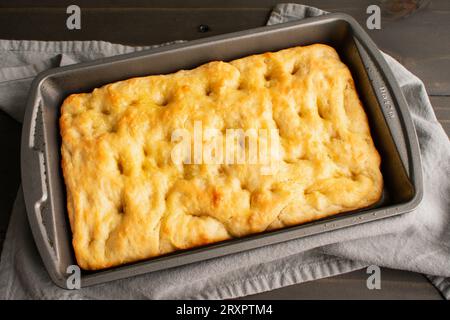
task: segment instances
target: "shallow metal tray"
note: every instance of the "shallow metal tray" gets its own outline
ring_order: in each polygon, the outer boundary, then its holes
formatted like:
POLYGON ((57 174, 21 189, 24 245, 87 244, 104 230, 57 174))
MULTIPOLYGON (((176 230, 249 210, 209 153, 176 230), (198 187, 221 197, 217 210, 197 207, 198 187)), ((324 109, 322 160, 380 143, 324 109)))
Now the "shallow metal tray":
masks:
POLYGON ((76 263, 71 242, 71 233, 67 215, 64 183, 60 167, 60 139, 58 122, 61 102, 71 93, 86 92, 105 84, 132 77, 173 72, 182 69, 188 69, 212 60, 230 60, 253 54, 313 43, 323 43, 333 46, 350 69, 366 111, 376 146, 382 157, 382 171, 385 184, 381 201, 370 208, 342 214, 298 226, 227 241, 198 248, 173 253, 168 255, 105 270, 81 273, 81 286, 87 286, 191 263, 349 226, 408 212, 415 208, 421 200, 423 191, 421 165, 418 141, 404 97, 391 71, 374 43, 352 17, 342 14, 330 14, 325 16, 234 33, 169 46, 50 70, 40 74, 34 81, 29 95, 23 127, 21 154, 22 182, 28 217, 36 244, 49 275, 58 286, 66 287, 67 267, 76 263))

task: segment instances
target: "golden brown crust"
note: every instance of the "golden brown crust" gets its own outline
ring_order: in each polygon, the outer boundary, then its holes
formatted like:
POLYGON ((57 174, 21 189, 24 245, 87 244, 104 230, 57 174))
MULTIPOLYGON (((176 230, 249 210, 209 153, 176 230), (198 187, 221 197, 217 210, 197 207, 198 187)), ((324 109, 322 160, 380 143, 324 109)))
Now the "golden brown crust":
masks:
POLYGON ((82 268, 96 270, 152 257, 180 249, 184 249, 254 233, 294 225, 371 205, 380 198, 383 184, 380 169, 380 158, 373 144, 366 116, 356 92, 351 74, 332 47, 324 45, 312 45, 246 57, 230 62, 211 62, 189 71, 183 70, 173 74, 135 78, 106 85, 88 94, 73 94, 64 101, 60 121, 62 140, 62 167, 67 190, 67 204, 77 262, 82 268), (275 174, 263 175, 258 164, 175 164, 170 158, 174 145, 170 134, 177 129, 193 130, 194 121, 202 121, 203 128, 215 128, 222 132, 228 128, 278 129, 282 155, 275 174))

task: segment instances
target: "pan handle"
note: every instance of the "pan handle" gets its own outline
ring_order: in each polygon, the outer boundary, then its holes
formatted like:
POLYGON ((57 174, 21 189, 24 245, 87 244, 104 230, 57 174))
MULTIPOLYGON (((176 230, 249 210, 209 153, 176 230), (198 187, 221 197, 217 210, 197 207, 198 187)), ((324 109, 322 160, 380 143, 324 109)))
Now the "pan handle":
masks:
POLYGON ((374 68, 368 70, 375 92, 379 99, 386 121, 394 131, 402 128, 405 133, 405 141, 396 138, 397 135, 393 135, 394 140, 397 145, 399 150, 406 150, 400 156, 408 171, 410 178, 414 185, 416 192, 415 198, 412 202, 416 203, 420 201, 423 195, 423 183, 420 152, 418 140, 414 125, 410 114, 406 100, 394 76, 392 71, 376 45, 359 24, 350 15, 342 14, 341 17, 347 21, 352 27, 354 31, 354 36, 357 41, 357 45, 362 47, 364 52, 368 55, 374 68), (401 127, 394 122, 398 121, 401 127), (405 148, 405 144, 409 146, 409 148, 405 148), (399 118, 397 121, 395 114, 399 118))
POLYGON ((65 279, 61 278, 61 275, 56 272, 59 259, 58 248, 54 245, 56 242, 56 231, 54 227, 51 205, 49 200, 48 175, 45 153, 45 134, 41 100, 35 98, 35 94, 30 94, 30 96, 25 114, 22 132, 21 157, 21 164, 22 186, 26 201, 25 204, 30 225, 36 245, 49 274, 54 281, 59 284, 65 283, 65 279))

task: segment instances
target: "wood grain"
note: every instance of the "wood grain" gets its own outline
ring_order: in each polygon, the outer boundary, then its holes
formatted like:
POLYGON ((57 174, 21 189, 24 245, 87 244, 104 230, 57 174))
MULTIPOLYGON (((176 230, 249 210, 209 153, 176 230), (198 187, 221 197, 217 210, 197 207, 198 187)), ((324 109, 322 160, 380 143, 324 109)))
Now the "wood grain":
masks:
POLYGON ((430 96, 430 100, 433 106, 436 116, 438 120, 441 124, 447 134, 447 135, 450 139, 450 95, 446 96, 430 96))
MULTIPOLYGON (((209 1, 205 0, 189 1, 117 1, 114 8, 108 7, 109 1, 40 1, 38 6, 36 1, 26 0, 15 1, 3 0, 0 9, 0 38, 11 39, 65 40, 101 40, 132 45, 146 45, 181 39, 189 40, 256 27, 264 24, 271 10, 278 1, 272 0, 254 1, 209 1), (82 9, 82 30, 69 30, 65 28, 66 12, 66 4, 76 2, 82 9), (198 27, 202 24, 209 25, 209 32, 200 33, 198 27)), ((450 88, 450 81, 447 74, 450 69, 450 43, 447 39, 450 28, 450 1, 434 0, 429 5, 406 17, 397 19, 386 14, 382 21, 382 29, 368 31, 380 48, 393 56, 425 81, 430 94, 437 95, 449 94, 450 88)), ((315 0, 313 1, 293 1, 316 6, 332 12, 344 12, 353 16, 364 26, 367 18, 366 9, 369 4, 380 3, 380 1, 354 0, 335 1, 327 0, 315 0)))
MULTIPOLYGON (((132 45, 147 45, 182 39, 189 40, 256 27, 264 25, 273 6, 282 1, 274 0, 230 0, 226 1, 200 0, 191 1, 179 0, 166 1, 162 0, 116 0, 112 9, 110 0, 43 0, 38 2, 34 0, 0 0, 0 38, 7 39, 68 40, 101 40, 132 45), (65 28, 66 6, 76 3, 82 8, 82 30, 70 31, 65 28), (209 26, 209 32, 200 32, 199 28, 201 24, 209 26)), ((431 0, 428 5, 402 18, 389 15, 383 6, 382 30, 367 30, 370 35, 381 49, 393 56, 424 81, 439 121, 449 136, 450 130, 450 44, 448 37, 450 29, 450 1, 442 0, 431 0)), ((4 153, 0 160, 0 249, 3 241, 9 216, 20 181, 20 135, 21 125, 0 111, 0 149, 4 153)), ((365 283, 365 276, 357 272, 355 276, 351 274, 296 286, 289 287, 277 293, 259 296, 258 298, 291 297, 324 297, 323 289, 333 287, 343 294, 336 296, 343 298, 353 293, 365 295, 360 287, 365 283), (346 283, 342 287, 337 284, 346 283)), ((367 18, 366 9, 369 4, 381 4, 381 0, 292 0, 290 1, 314 6, 333 12, 344 12, 351 15, 364 26, 367 18)), ((415 298, 422 297, 437 298, 435 292, 427 292, 430 288, 417 274, 413 280, 408 274, 392 276, 393 282, 402 277, 407 280, 386 285, 395 293, 388 290, 379 296, 386 298, 404 292, 412 292, 415 298)), ((377 297, 374 292, 371 297, 377 297)))
POLYGON ((427 280, 423 275, 416 273, 385 268, 381 268, 381 289, 377 290, 368 290, 366 283, 368 275, 365 268, 345 274, 289 286, 262 293, 241 298, 240 300, 264 300, 268 299, 285 300, 295 299, 316 300, 336 299, 351 300, 374 300, 381 299, 408 300, 412 299, 425 300, 438 300, 442 298, 438 291, 431 286, 424 285, 427 280))

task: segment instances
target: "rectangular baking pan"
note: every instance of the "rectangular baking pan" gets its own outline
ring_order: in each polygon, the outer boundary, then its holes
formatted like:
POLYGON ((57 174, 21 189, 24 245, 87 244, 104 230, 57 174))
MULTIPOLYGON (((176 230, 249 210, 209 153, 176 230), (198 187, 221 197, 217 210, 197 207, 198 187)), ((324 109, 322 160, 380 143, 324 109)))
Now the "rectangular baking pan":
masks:
POLYGON ((67 267, 76 263, 71 243, 71 233, 66 211, 65 187, 60 166, 61 160, 60 150, 61 142, 58 123, 62 101, 70 94, 90 91, 105 84, 137 76, 171 73, 180 69, 189 69, 213 60, 231 60, 248 55, 278 50, 299 45, 322 43, 333 46, 350 69, 367 114, 375 144, 382 157, 382 172, 385 182, 382 199, 373 207, 338 215, 302 225, 231 240, 198 248, 178 252, 144 261, 94 272, 81 272, 81 286, 87 286, 191 263, 349 226, 355 225, 404 213, 413 210, 421 201, 423 190, 420 154, 417 138, 405 99, 390 69, 374 43, 354 19, 345 14, 331 14, 324 16, 218 36, 115 57, 49 70, 39 75, 32 84, 23 125, 21 155, 22 182, 28 218, 37 247, 51 279, 62 288, 66 287, 67 267))

